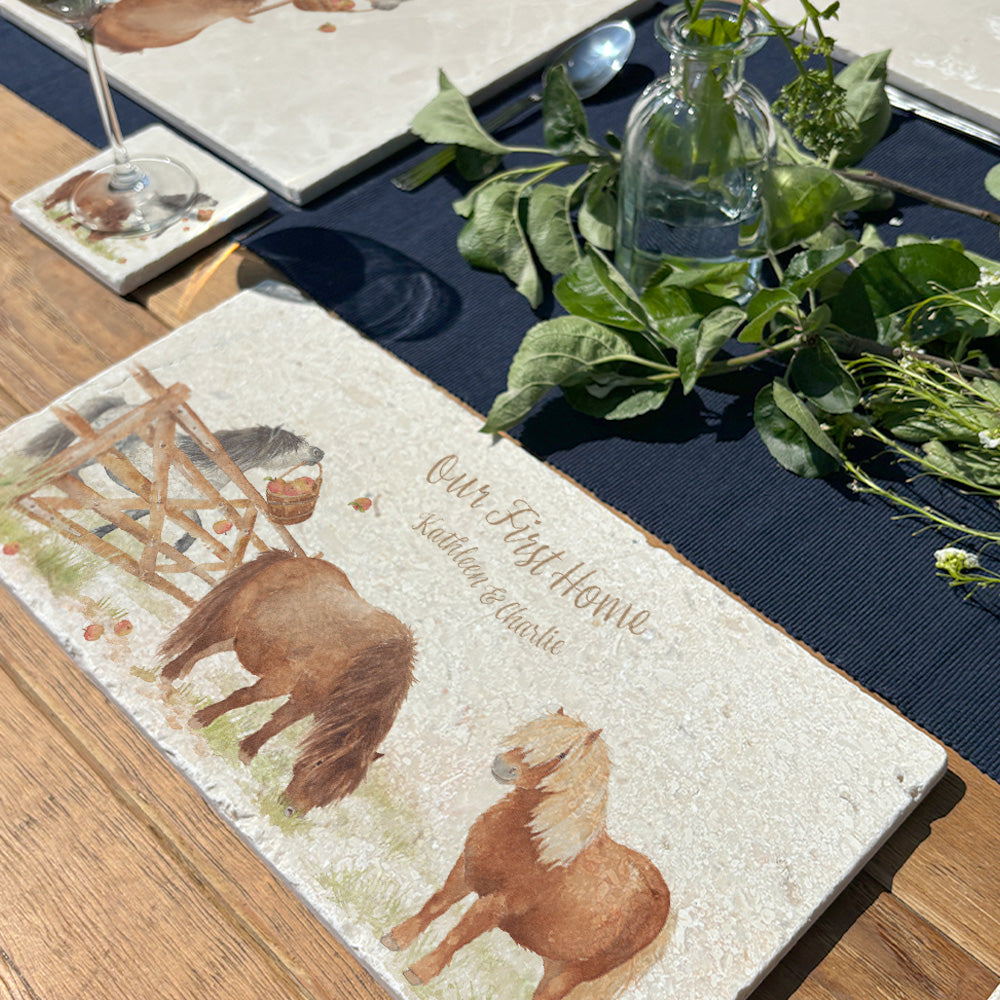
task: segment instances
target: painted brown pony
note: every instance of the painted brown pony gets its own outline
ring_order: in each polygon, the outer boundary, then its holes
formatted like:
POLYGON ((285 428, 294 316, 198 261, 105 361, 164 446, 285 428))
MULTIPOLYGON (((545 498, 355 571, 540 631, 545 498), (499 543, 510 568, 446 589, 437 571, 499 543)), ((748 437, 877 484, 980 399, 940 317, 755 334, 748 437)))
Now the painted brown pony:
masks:
POLYGON ((284 796, 290 809, 303 813, 342 798, 357 789, 391 727, 412 683, 415 644, 410 630, 389 613, 365 602, 339 568, 319 558, 295 558, 288 552, 270 551, 236 569, 206 594, 162 645, 161 654, 171 658, 160 675, 170 682, 185 676, 200 659, 217 652, 234 649, 242 666, 257 677, 257 681, 196 712, 190 724, 197 729, 208 725, 229 711, 281 696, 288 696, 260 729, 240 742, 240 760, 249 764, 266 741, 296 721, 312 715, 314 724, 305 737, 284 796))
POLYGON ((534 1000, 559 1000, 580 984, 589 982, 606 997, 635 979, 654 958, 671 903, 668 888, 656 866, 643 855, 612 840, 604 829, 609 761, 600 733, 559 711, 523 726, 508 742, 509 749, 497 757, 491 770, 498 781, 515 786, 511 792, 477 819, 468 833, 463 853, 442 886, 417 913, 388 932, 381 942, 393 951, 406 948, 436 919, 471 892, 479 897, 436 948, 410 965, 404 974, 409 983, 422 985, 443 971, 458 949, 490 929, 501 928, 518 944, 543 958, 543 975, 533 995, 534 1000))
MULTIPOLYGON (((316 12, 361 13, 350 0, 275 0, 269 3, 264 0, 121 0, 103 9, 95 25, 94 38, 99 43, 117 52, 136 52, 148 48, 168 47, 188 41, 210 26, 230 18, 250 24, 255 16, 276 8, 291 5, 300 10, 316 12)), ((401 0, 370 0, 371 10, 393 9, 401 0)))

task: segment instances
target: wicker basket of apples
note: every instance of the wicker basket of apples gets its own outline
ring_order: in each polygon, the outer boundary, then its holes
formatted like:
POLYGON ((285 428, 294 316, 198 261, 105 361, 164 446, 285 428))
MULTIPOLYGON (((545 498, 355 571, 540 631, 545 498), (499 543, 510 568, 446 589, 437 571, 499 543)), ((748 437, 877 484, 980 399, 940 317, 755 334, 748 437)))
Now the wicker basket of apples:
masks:
POLYGON ((301 466, 295 466, 280 477, 268 478, 265 493, 265 500, 268 516, 272 522, 284 525, 296 524, 307 520, 312 514, 319 496, 322 482, 322 466, 318 465, 317 477, 305 476, 291 478, 292 473, 301 466))

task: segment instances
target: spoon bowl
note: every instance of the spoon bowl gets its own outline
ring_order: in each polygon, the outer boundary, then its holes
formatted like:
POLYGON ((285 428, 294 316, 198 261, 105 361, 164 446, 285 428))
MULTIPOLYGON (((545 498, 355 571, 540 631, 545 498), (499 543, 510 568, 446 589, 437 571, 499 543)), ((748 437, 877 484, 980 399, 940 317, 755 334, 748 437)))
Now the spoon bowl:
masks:
POLYGON ((621 71, 631 54, 635 41, 635 30, 629 22, 623 20, 600 25, 592 29, 564 49, 552 62, 551 66, 561 65, 565 67, 570 84, 582 101, 597 94, 621 71))

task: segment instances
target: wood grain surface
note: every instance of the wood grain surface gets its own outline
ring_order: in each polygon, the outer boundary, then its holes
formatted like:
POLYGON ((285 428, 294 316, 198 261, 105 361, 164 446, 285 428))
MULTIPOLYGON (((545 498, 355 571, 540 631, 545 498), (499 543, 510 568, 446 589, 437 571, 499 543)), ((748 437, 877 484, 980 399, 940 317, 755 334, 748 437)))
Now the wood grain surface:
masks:
MULTIPOLYGON (((383 1000, 386 994, 317 918, 262 862, 5 589, 0 592, 0 999, 50 1000, 216 996, 278 1000, 383 1000)), ((756 991, 757 1000, 988 1000, 1000 985, 1000 787, 952 752, 947 776, 756 991)), ((280 274, 226 240, 124 300, 105 289, 19 225, 8 212, 11 200, 93 152, 87 144, 16 96, 0 88, 0 128, 5 136, 0 176, 0 427, 47 404, 84 380, 250 285, 280 274)))

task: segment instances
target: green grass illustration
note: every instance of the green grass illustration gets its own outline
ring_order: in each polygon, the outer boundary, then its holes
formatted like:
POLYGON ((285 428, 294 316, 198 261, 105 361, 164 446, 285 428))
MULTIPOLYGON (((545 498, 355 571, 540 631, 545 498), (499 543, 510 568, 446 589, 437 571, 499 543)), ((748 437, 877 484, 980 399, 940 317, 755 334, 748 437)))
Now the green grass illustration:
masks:
POLYGON ((90 230, 76 223, 69 217, 67 209, 63 206, 45 210, 44 205, 41 201, 36 204, 43 210, 45 217, 54 224, 75 237, 76 241, 90 252, 109 261, 118 261, 121 255, 121 248, 110 245, 104 240, 91 240, 90 235, 90 230))
POLYGON ((364 924, 376 935, 399 922, 407 916, 406 907, 401 898, 401 886, 397 878, 386 871, 373 871, 368 868, 349 866, 336 870, 328 870, 316 878, 317 884, 340 909, 359 915, 364 924), (358 903, 363 901, 365 907, 359 911, 358 903))

